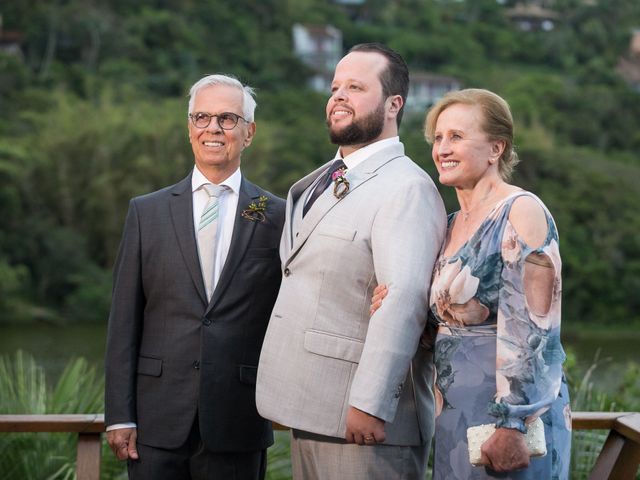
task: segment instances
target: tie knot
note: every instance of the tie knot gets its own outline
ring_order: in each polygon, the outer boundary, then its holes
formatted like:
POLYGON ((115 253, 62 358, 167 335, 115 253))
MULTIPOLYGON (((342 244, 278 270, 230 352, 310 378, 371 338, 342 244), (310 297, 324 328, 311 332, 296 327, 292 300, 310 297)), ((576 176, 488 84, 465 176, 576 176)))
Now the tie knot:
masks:
POLYGON ((330 176, 332 174, 336 171, 341 168, 346 168, 346 164, 344 163, 343 159, 337 159, 333 161, 334 162, 330 165, 329 172, 330 176))
POLYGON ((217 198, 221 196, 228 188, 226 185, 204 184, 202 187, 210 197, 215 197, 217 198))
POLYGON ((346 168, 346 166, 342 159, 335 159, 330 165, 326 172, 319 177, 315 186, 303 208, 303 216, 304 216, 316 200, 327 188, 331 183, 334 172, 341 168, 346 168))

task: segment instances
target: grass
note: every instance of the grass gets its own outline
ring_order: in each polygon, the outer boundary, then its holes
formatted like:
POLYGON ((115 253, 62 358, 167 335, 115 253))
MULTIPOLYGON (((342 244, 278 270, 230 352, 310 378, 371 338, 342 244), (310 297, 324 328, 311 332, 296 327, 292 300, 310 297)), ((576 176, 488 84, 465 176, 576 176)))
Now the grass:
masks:
MULTIPOLYGON (((53 388, 47 385, 44 368, 36 363, 32 356, 18 351, 13 358, 6 356, 0 357, 0 414, 43 414, 94 413, 104 411, 103 400, 104 382, 102 376, 82 358, 72 359, 67 365, 53 388)), ((0 478, 31 480, 69 480, 75 478, 76 462, 77 434, 67 433, 2 433, 0 437, 0 478)), ((108 451, 105 443, 103 447, 102 469, 102 479, 118 479, 124 471, 122 467, 108 451)))
MULTIPOLYGON (((609 432, 601 430, 574 430, 572 435, 571 464, 570 470, 572 480, 580 480, 588 478, 591 468, 595 463, 601 448, 609 432)), ((597 354, 594 362, 587 370, 572 390, 571 397, 572 411, 613 411, 615 406, 603 392, 594 391, 592 377, 599 364, 597 354)))
POLYGON ((290 447, 290 437, 289 431, 274 431, 275 441, 274 445, 268 449, 268 464, 266 480, 287 480, 291 479, 292 473, 291 474, 290 447))

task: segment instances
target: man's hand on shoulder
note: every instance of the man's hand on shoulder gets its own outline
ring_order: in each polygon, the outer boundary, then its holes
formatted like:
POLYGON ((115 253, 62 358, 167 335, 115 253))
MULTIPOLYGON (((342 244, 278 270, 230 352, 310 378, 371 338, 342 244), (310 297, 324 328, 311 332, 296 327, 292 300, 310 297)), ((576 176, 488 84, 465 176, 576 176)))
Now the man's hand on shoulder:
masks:
POLYGON ((384 442, 385 438, 384 421, 376 417, 354 407, 350 406, 347 414, 346 425, 346 433, 345 437, 348 443, 356 443, 360 445, 371 445, 384 442))
POLYGON ((107 431, 107 440, 110 447, 119 460, 125 460, 129 459, 136 460, 139 458, 136 442, 137 438, 137 428, 118 428, 113 430, 107 431))

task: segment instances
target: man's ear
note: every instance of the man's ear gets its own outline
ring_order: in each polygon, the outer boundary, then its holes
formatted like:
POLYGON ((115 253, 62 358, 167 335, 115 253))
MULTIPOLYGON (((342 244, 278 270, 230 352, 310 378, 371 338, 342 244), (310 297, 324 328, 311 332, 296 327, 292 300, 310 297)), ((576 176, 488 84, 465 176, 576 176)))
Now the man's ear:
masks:
POLYGON ((256 129, 256 124, 255 122, 251 122, 247 127, 247 132, 244 139, 243 144, 245 148, 251 145, 253 139, 255 135, 256 129))
POLYGON ((403 107, 404 103, 402 96, 398 95, 394 95, 387 98, 388 105, 388 109, 389 113, 393 114, 395 118, 403 107))

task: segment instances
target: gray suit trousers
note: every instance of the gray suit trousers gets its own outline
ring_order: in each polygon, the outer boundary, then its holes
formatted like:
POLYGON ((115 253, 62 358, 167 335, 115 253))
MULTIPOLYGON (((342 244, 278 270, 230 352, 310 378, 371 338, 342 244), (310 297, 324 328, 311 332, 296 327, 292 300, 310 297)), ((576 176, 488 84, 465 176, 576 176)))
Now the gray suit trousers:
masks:
POLYGON ((293 480, 423 480, 425 476, 429 452, 428 445, 410 446, 381 445, 363 446, 356 444, 349 444, 343 439, 324 436, 292 429, 291 438, 291 450, 293 480))

